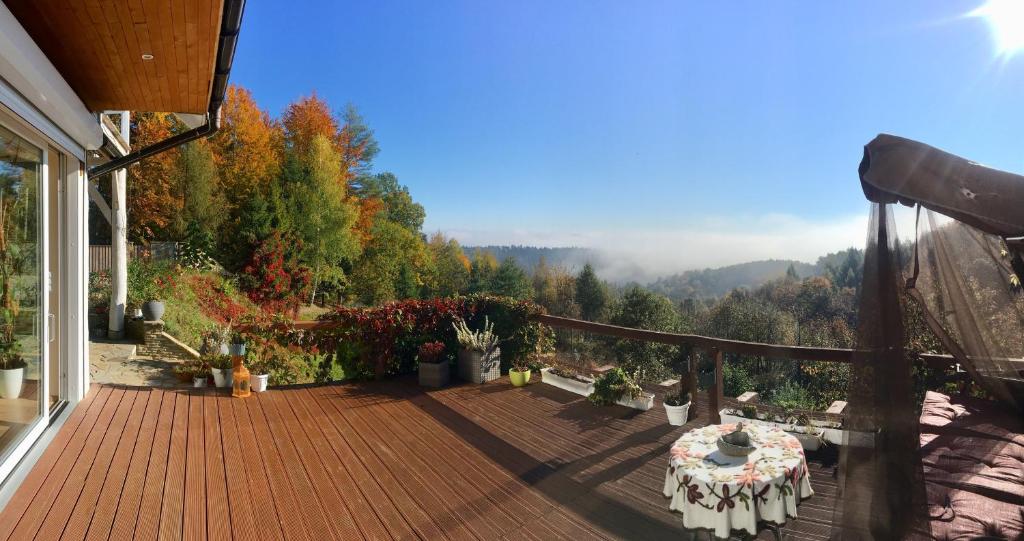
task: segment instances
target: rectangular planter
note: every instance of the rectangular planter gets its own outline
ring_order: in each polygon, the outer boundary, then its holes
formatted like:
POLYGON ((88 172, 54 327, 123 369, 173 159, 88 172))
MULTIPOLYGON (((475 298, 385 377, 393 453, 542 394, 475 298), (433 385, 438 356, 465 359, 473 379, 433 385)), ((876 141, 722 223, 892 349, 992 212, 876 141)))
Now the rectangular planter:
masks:
POLYGON ((642 411, 646 411, 652 408, 654 403, 654 393, 644 393, 644 395, 639 398, 631 399, 624 397, 617 400, 617 404, 642 411))
POLYGON ((446 386, 450 380, 450 365, 447 360, 440 363, 431 363, 421 362, 418 366, 418 371, 419 383, 421 386, 438 388, 446 386))
POLYGON ((761 423, 773 425, 783 430, 797 438, 806 451, 817 451, 821 446, 822 440, 830 444, 837 445, 843 445, 844 430, 820 426, 820 421, 811 420, 812 425, 822 433, 820 438, 810 434, 802 433, 796 430, 806 430, 806 427, 795 427, 789 424, 757 419, 753 420, 745 417, 726 413, 727 409, 720 412, 722 423, 750 422, 754 421, 761 423))
POLYGON ((551 372, 551 368, 545 368, 541 370, 542 382, 546 383, 567 391, 584 396, 588 396, 594 391, 594 384, 592 380, 586 382, 582 382, 571 378, 566 378, 555 374, 551 372))
POLYGON ((482 383, 494 380, 500 378, 500 348, 496 348, 486 356, 482 352, 462 349, 458 354, 457 365, 458 375, 460 379, 474 383, 482 383))

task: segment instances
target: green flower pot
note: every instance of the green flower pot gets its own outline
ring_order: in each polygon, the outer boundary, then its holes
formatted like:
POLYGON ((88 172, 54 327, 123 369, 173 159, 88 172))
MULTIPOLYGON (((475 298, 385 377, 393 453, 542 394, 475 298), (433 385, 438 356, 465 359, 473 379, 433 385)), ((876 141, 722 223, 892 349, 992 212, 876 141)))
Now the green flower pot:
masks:
POLYGON ((531 375, 531 371, 527 370, 522 372, 514 370, 509 371, 510 380, 513 386, 518 387, 525 386, 529 382, 531 375))

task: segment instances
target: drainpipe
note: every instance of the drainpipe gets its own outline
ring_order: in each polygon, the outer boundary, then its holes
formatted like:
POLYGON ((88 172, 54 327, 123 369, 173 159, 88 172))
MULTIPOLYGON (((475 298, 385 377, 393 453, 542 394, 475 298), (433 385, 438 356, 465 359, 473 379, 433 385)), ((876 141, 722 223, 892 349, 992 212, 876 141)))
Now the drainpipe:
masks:
POLYGON ((224 100, 228 78, 232 65, 244 8, 245 0, 225 0, 220 33, 210 100, 203 125, 181 133, 100 165, 90 168, 88 174, 90 178, 95 178, 119 169, 123 169, 141 160, 174 148, 191 141, 213 135, 220 128, 220 108, 224 100))

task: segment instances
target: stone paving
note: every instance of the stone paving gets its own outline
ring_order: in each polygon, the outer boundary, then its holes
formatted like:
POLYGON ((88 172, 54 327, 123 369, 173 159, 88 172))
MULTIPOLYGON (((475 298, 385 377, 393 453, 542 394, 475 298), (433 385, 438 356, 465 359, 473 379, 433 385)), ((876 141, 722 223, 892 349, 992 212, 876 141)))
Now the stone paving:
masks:
POLYGON ((90 382, 139 386, 168 387, 182 386, 171 371, 178 361, 167 361, 155 358, 134 355, 138 347, 134 343, 94 340, 89 342, 90 360, 90 382))

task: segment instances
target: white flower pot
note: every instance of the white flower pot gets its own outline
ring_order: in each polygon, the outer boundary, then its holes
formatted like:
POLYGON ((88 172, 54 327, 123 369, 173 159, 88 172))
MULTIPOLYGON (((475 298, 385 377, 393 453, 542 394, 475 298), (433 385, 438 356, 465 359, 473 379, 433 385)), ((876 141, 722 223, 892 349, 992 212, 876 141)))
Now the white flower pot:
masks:
POLYGON ((640 397, 635 399, 624 397, 617 400, 616 403, 620 405, 643 411, 646 411, 652 408, 654 403, 654 394, 650 393, 646 393, 640 397))
POLYGON ((232 375, 233 369, 229 368, 223 369, 212 368, 212 373, 214 378, 215 386, 219 388, 231 387, 233 382, 233 377, 232 375))
POLYGON ((675 406, 671 406, 667 404, 663 404, 668 418, 668 423, 673 426, 682 426, 687 422, 688 416, 688 412, 691 402, 687 402, 686 404, 675 406))
POLYGON ((0 370, 0 398, 7 399, 18 399, 21 393, 24 374, 24 368, 17 368, 15 369, 0 370))
POLYGON ((567 391, 584 396, 588 396, 593 393, 594 387, 593 381, 589 378, 586 382, 560 376, 552 373, 550 368, 545 368, 541 370, 542 382, 546 383, 567 391))
POLYGON ((259 374, 257 375, 252 375, 251 378, 251 387, 250 387, 253 392, 265 392, 268 386, 269 374, 259 374))
POLYGON ((198 388, 205 388, 207 385, 207 376, 195 376, 193 379, 193 387, 198 388))

